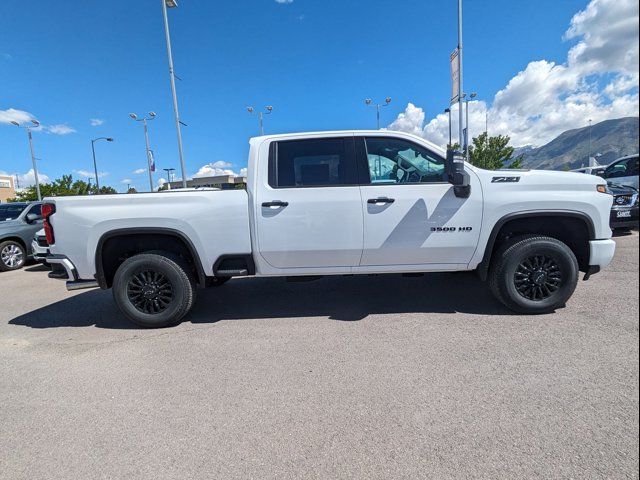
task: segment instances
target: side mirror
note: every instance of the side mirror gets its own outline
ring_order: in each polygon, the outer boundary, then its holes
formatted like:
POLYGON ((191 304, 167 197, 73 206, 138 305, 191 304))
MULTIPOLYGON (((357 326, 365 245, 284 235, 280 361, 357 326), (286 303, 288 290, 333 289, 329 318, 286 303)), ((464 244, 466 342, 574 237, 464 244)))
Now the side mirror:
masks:
POLYGON ((27 213, 26 219, 27 223, 33 223, 39 220, 42 220, 44 216, 33 213, 29 213, 28 215, 27 213))
POLYGON ((447 152, 445 167, 445 171, 448 177, 448 181, 454 186, 454 192, 457 197, 464 198, 468 198, 471 190, 470 183, 470 176, 465 170, 464 162, 465 158, 463 153, 459 151, 448 149, 447 152))

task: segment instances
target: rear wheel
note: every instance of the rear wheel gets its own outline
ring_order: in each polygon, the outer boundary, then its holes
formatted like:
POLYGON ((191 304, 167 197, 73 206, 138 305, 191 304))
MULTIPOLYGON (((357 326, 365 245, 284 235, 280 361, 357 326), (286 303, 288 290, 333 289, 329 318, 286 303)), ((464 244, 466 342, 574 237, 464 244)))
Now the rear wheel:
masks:
POLYGON ((494 255, 489 276, 490 286, 493 293, 505 306, 519 313, 532 314, 548 313, 565 306, 566 302, 573 294, 577 285, 579 270, 577 259, 569 247, 557 239, 540 236, 522 236, 509 241, 498 250, 494 255))
POLYGON ((24 266, 26 259, 26 252, 23 246, 18 242, 11 240, 0 243, 0 271, 8 271, 20 269, 24 266))
POLYGON ((115 275, 112 289, 116 303, 124 315, 137 325, 147 328, 159 328, 177 325, 192 307, 195 293, 194 283, 188 265, 179 258, 170 254, 152 253, 145 253, 131 257, 121 264, 115 275))

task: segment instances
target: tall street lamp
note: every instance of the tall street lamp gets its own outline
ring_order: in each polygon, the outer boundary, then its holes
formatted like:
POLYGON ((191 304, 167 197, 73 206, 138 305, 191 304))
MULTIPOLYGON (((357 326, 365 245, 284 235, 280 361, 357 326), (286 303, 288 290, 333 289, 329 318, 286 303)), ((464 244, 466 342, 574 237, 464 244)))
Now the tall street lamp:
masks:
POLYGON ((451 108, 446 108, 443 112, 448 114, 448 133, 449 135, 448 148, 451 148, 452 142, 452 126, 451 122, 452 122, 451 112, 451 108))
POLYGON ((469 101, 474 99, 477 95, 477 93, 473 92, 467 98, 466 94, 462 94, 465 96, 465 106, 466 114, 465 112, 466 119, 465 124, 466 122, 465 135, 465 147, 464 145, 466 156, 466 160, 468 163, 470 159, 469 148, 469 101))
POLYGON ((591 161, 591 152, 592 132, 592 119, 588 119, 589 127, 589 135, 588 152, 587 165, 590 165, 591 161))
MULTIPOLYGON (((258 112, 258 113, 260 132, 261 135, 264 135, 264 115, 266 115, 271 114, 273 110, 273 106, 270 105, 265 107, 265 111, 264 112, 262 111, 258 112)), ((255 108, 251 106, 247 106, 247 111, 251 114, 255 113, 255 108)))
POLYGON ((156 116, 156 112, 149 112, 148 117, 139 118, 135 113, 130 113, 129 115, 134 121, 143 122, 146 148, 146 152, 148 167, 147 167, 149 179, 150 191, 153 192, 153 184, 152 171, 155 171, 155 165, 153 161, 150 146, 147 121, 153 120, 156 116))
POLYGON ((375 106, 376 110, 377 126, 378 131, 380 128, 380 108, 388 106, 391 102, 391 98, 387 97, 384 104, 373 104, 372 99, 369 98, 365 99, 365 104, 368 106, 375 106))
POLYGON ((113 142, 114 140, 113 138, 109 137, 101 137, 91 140, 91 141, 93 157, 93 161, 94 167, 95 177, 97 192, 99 193, 100 188, 99 183, 99 179, 97 167, 95 148, 95 142, 100 140, 104 140, 108 142, 113 142))
POLYGON ((459 119, 459 136, 461 145, 463 141, 463 95, 463 40, 463 30, 462 32, 463 24, 462 20, 463 16, 462 5, 462 0, 458 0, 458 44, 457 49, 458 73, 459 77, 458 86, 458 103, 459 113, 458 111, 459 119))
POLYGON ((167 189, 170 190, 171 190, 171 184, 172 172, 175 171, 175 168, 166 168, 162 169, 166 172, 167 172, 167 178, 168 180, 167 185, 168 185, 167 189))
POLYGON ((29 143, 32 162, 34 173, 34 177, 37 195, 39 201, 42 201, 42 198, 40 188, 39 179, 36 161, 33 144, 32 131, 30 130, 34 127, 39 127, 40 123, 36 120, 31 120, 32 125, 28 125, 22 126, 19 122, 15 121, 11 121, 10 123, 20 128, 24 128, 28 134, 29 143))
POLYGON ((179 155, 182 176, 183 188, 187 188, 186 177, 186 171, 183 153, 183 149, 181 131, 180 127, 182 123, 180 120, 175 82, 175 76, 169 28, 167 8, 177 8, 177 0, 161 0, 163 13, 164 25, 167 49, 169 67, 170 83, 171 87, 175 122, 176 127, 179 155))

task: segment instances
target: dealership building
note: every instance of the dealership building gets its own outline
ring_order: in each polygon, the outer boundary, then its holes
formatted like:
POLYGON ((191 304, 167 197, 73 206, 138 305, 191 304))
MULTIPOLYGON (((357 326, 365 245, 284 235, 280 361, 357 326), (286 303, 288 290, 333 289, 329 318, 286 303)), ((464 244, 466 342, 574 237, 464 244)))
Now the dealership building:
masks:
MULTIPOLYGON (((206 187, 211 187, 225 190, 241 188, 245 188, 247 179, 243 176, 225 175, 221 175, 217 176, 198 177, 187 180, 187 188, 206 187)), ((182 181, 172 181, 170 184, 171 189, 178 189, 183 187, 182 181)))
POLYGON ((15 191, 14 180, 12 176, 0 175, 0 203, 8 202, 6 201, 15 197, 15 191))

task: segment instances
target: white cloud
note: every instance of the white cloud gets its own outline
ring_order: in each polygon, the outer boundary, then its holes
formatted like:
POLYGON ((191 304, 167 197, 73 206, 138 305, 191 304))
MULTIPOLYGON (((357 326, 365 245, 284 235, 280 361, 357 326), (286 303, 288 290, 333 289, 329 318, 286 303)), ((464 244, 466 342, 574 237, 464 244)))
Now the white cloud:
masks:
POLYGON ((75 129, 65 124, 57 124, 55 125, 51 125, 43 127, 46 132, 56 135, 66 135, 76 133, 75 129))
MULTIPOLYGON (((94 178, 95 176, 95 172, 87 170, 81 169, 77 170, 74 170, 74 173, 81 177, 87 177, 94 178)), ((98 177, 101 178, 108 176, 108 172, 98 172, 98 177)))
MULTIPOLYGON (((0 174, 5 175, 10 175, 14 177, 14 181, 17 177, 16 189, 19 186, 20 189, 31 186, 35 184, 35 177, 34 170, 30 169, 29 171, 23 174, 15 173, 9 174, 0 170, 0 174)), ((42 172, 38 172, 39 182, 40 184, 49 183, 50 181, 50 177, 42 172)))
POLYGON ((91 119, 90 120, 90 125, 94 127, 103 125, 105 120, 97 118, 93 118, 91 119))
POLYGON ((36 119, 34 115, 28 112, 11 108, 10 108, 6 110, 0 110, 0 123, 9 124, 13 121, 20 123, 26 123, 36 119))
POLYGON ((211 163, 206 165, 202 166, 194 176, 195 178, 202 177, 216 176, 225 175, 231 175, 236 176, 236 174, 233 170, 213 167, 211 163))
POLYGON ((233 167, 231 163, 223 161, 218 161, 201 166, 198 172, 192 177, 196 178, 201 177, 218 176, 227 175, 236 177, 246 175, 246 168, 241 169, 239 174, 229 167, 233 167))
POLYGON ((134 170, 132 173, 136 175, 138 175, 146 172, 147 170, 144 168, 141 168, 134 170))
MULTIPOLYGON (((12 122, 17 122, 20 124, 28 124, 37 118, 29 112, 15 109, 13 107, 6 110, 0 110, 0 123, 9 124, 12 122)), ((33 131, 43 131, 51 134, 60 135, 66 135, 77 132, 75 129, 65 124, 57 124, 55 125, 42 125, 32 128, 33 131)))
POLYGON ((289 4, 293 3, 294 0, 274 0, 279 4, 289 4))
POLYGON ((120 183, 127 185, 127 184, 131 184, 132 182, 133 181, 129 178, 125 178, 123 179, 122 179, 120 183))
MULTIPOLYGON (((638 115, 639 104, 638 85, 638 17, 637 0, 592 0, 585 9, 574 16, 564 38, 579 40, 569 51, 566 63, 560 64, 545 60, 532 61, 495 95, 491 107, 480 101, 470 102, 470 135, 475 136, 484 130, 486 117, 490 134, 505 134, 511 136, 513 145, 543 145, 568 129, 585 126, 590 118, 596 123, 607 119, 638 115)), ((446 145, 448 138, 448 115, 440 114, 424 124, 424 111, 410 103, 388 128, 418 134, 440 145, 446 145)), ((457 106, 452 111, 454 140, 457 141, 457 106)))

